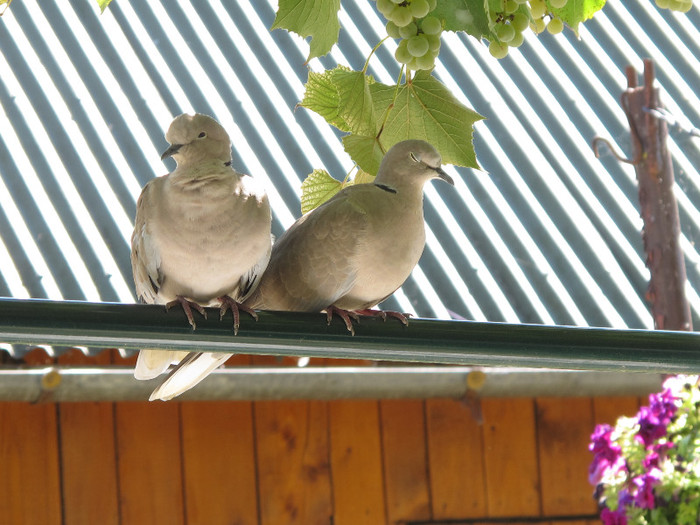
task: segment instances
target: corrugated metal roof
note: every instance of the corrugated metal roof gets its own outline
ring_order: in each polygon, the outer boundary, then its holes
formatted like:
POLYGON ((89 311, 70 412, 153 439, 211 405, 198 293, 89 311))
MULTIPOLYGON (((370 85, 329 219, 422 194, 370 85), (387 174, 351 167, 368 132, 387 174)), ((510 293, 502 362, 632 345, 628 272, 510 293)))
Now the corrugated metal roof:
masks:
MULTIPOLYGON (((129 244, 136 199, 144 182, 174 167, 160 163, 159 154, 166 146, 163 134, 175 114, 196 111, 214 115, 233 137, 234 166, 266 181, 274 212, 273 233, 280 234, 299 214, 299 185, 312 168, 324 168, 340 179, 352 168, 336 131, 315 114, 295 107, 303 95, 307 43, 283 30, 269 31, 277 5, 274 1, 192 0, 137 2, 115 0, 102 16, 92 1, 26 0, 14 3, 0 20, 0 287, 0 296, 133 302, 133 287, 129 259, 129 244)), ((590 139, 597 134, 608 136, 622 149, 628 149, 628 126, 618 103, 627 63, 640 68, 643 56, 655 59, 662 100, 672 113, 700 124, 700 15, 696 8, 686 15, 657 10, 649 0, 613 1, 582 27, 580 41, 569 31, 557 37, 528 35, 524 45, 502 61, 492 59, 483 45, 462 34, 445 33, 435 74, 463 102, 488 118, 476 125, 475 144, 483 171, 448 168, 457 181, 454 189, 437 183, 426 188, 427 249, 418 268, 386 306, 427 317, 642 328, 653 326, 644 296, 648 275, 643 260, 634 170, 605 153, 599 162, 590 151, 590 139)), ((700 229, 700 152, 697 139, 673 130, 669 142, 674 159, 693 320, 700 321, 700 258, 694 243, 700 229)), ((310 62, 313 71, 343 63, 359 69, 385 30, 372 2, 344 0, 340 41, 328 56, 310 62)), ((394 83, 398 73, 391 40, 371 59, 369 71, 381 82, 394 83)))

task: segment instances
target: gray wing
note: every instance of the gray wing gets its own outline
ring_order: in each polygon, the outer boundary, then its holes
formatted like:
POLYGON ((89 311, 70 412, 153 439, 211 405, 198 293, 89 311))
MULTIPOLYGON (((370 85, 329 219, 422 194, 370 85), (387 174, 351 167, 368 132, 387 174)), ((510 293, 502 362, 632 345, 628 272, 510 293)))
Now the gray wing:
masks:
POLYGON ((274 245, 268 267, 257 289, 246 303, 255 308, 272 310, 319 311, 332 304, 351 289, 355 281, 357 269, 356 253, 367 226, 366 211, 357 203, 362 193, 372 189, 350 186, 318 208, 302 217, 287 230, 274 245))

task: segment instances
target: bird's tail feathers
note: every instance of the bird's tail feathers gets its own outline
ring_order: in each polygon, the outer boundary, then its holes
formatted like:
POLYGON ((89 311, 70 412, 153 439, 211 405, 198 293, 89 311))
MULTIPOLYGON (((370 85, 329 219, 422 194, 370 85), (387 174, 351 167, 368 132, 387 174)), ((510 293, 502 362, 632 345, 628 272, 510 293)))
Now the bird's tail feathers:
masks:
POLYGON ((138 380, 150 380, 165 372, 172 363, 178 362, 187 356, 189 352, 175 351, 170 351, 142 349, 139 353, 134 373, 134 377, 138 380))
POLYGON ((154 390, 149 399, 151 401, 158 399, 165 401, 169 400, 179 395, 195 386, 210 374, 214 370, 223 364, 233 354, 203 352, 201 353, 191 353, 181 361, 179 365, 172 370, 166 379, 159 387, 154 390))

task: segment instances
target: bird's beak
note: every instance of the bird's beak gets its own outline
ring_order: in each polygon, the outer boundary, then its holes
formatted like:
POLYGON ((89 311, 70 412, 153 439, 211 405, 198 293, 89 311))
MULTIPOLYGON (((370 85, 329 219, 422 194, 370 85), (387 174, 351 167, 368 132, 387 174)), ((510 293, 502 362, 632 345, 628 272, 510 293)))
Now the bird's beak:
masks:
POLYGON ((440 167, 436 167, 438 168, 434 168, 434 170, 439 178, 443 180, 451 185, 455 185, 453 179, 440 167))
POLYGON ((178 152, 179 150, 183 145, 181 144, 172 144, 161 156, 161 160, 165 160, 166 158, 170 157, 178 152))

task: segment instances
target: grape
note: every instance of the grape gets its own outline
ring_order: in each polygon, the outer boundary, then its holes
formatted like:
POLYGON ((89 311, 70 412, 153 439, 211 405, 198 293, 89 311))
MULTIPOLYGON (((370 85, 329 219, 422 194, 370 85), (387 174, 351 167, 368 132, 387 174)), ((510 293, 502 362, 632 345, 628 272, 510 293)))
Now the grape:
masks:
POLYGON ((396 6, 392 12, 390 17, 395 23, 399 27, 403 27, 411 23, 413 20, 410 10, 404 7, 396 6))
POLYGON ((504 8, 505 13, 507 14, 511 14, 515 12, 518 8, 518 4, 513 0, 506 0, 504 8))
POLYGON ((546 27, 548 32, 554 35, 562 32, 563 28, 563 23, 562 19, 558 17, 553 17, 549 22, 546 27))
POLYGON ((501 59, 507 56, 509 48, 508 44, 503 44, 498 42, 494 40, 490 42, 489 47, 489 51, 492 56, 497 59, 501 59))
POLYGON ((429 12, 431 12, 435 10, 437 6, 437 0, 428 0, 429 6, 429 12))
POLYGON ((413 21, 407 25, 398 29, 401 38, 407 39, 418 34, 418 30, 417 26, 413 21))
POLYGON ((437 55, 439 50, 441 46, 441 41, 439 35, 426 35, 426 37, 429 43, 429 50, 436 55, 437 55))
POLYGON ((552 7, 553 8, 557 9, 562 8, 567 4, 568 0, 549 0, 552 7))
POLYGON ((412 37, 407 40, 408 44, 407 43, 408 50, 412 56, 417 57, 421 57, 426 54, 429 50, 429 43, 425 35, 418 35, 413 37, 412 37))
POLYGON ((377 0, 377 8, 381 14, 388 18, 390 13, 394 10, 394 3, 389 0, 377 0))
POLYGON ((388 21, 386 25, 387 35, 392 38, 396 39, 401 38, 400 32, 400 28, 398 28, 394 22, 390 21, 388 21))
POLYGON ((514 15, 511 24, 516 32, 521 32, 528 28, 530 22, 529 18, 525 13, 519 12, 514 15))
POLYGON ((530 0, 530 12, 532 17, 536 19, 540 18, 546 14, 547 8, 544 0, 530 0))
POLYGON ((440 20, 436 17, 429 15, 422 19, 421 25, 421 29, 425 34, 430 35, 437 35, 442 32, 442 25, 440 20))
POLYGON ((510 25, 504 25, 506 24, 498 26, 496 30, 496 35, 500 41, 506 43, 511 41, 515 37, 515 32, 514 28, 510 25))
POLYGON ((435 56, 429 52, 424 55, 416 58, 416 63, 417 69, 429 70, 433 68, 435 64, 435 56))
POLYGON ((407 48, 407 40, 402 40, 399 44, 395 52, 395 58, 399 63, 406 64, 413 58, 407 48))
POLYGON ((524 38, 522 32, 516 32, 515 35, 512 40, 509 41, 508 44, 511 47, 520 47, 520 45, 522 45, 524 38))
POLYGON ((515 0, 515 2, 519 5, 525 4, 528 0, 515 0))
POLYGON ((419 19, 424 17, 431 11, 430 6, 427 0, 411 0, 409 7, 411 13, 413 17, 419 19))
POLYGON ((535 20, 531 26, 532 31, 536 34, 542 33, 545 30, 546 24, 543 18, 539 18, 535 20))
POLYGON ((671 1, 669 0, 655 0, 655 4, 658 5, 656 6, 662 9, 666 9, 670 7, 671 1))
POLYGON ((404 1, 402 0, 391 0, 393 3, 397 5, 402 3, 404 1))

